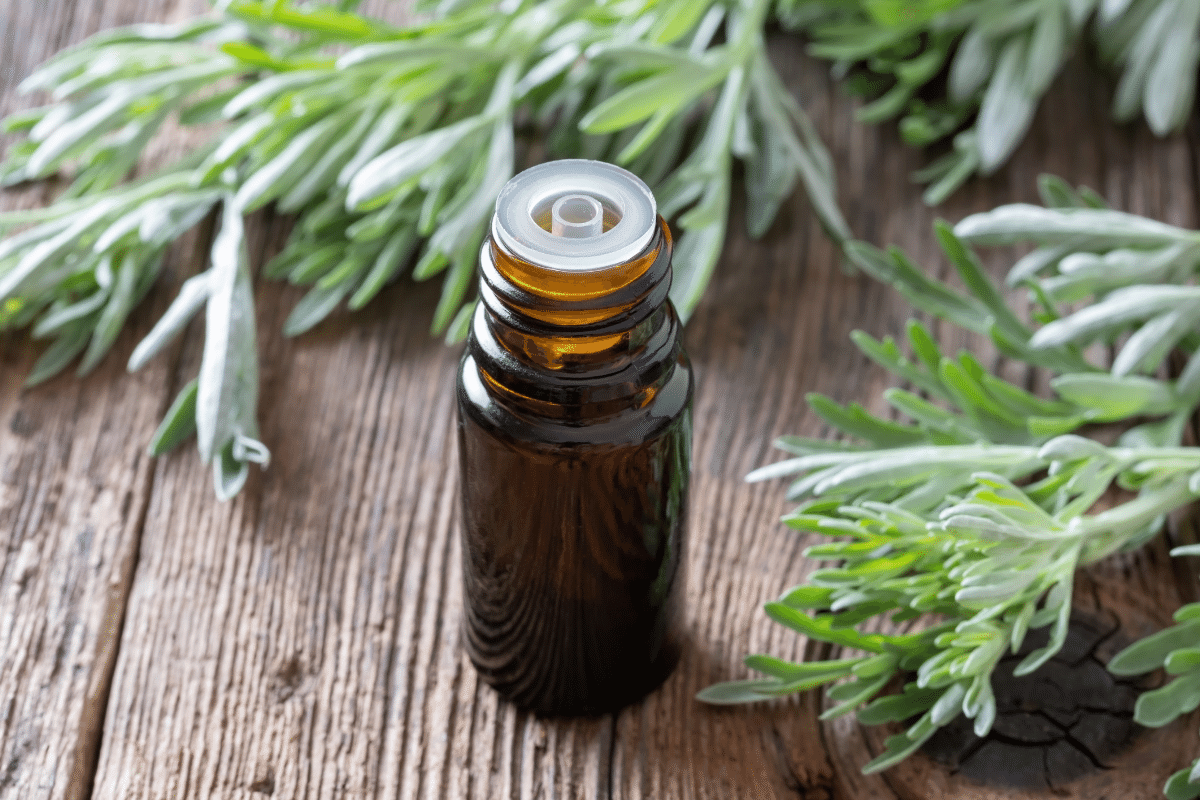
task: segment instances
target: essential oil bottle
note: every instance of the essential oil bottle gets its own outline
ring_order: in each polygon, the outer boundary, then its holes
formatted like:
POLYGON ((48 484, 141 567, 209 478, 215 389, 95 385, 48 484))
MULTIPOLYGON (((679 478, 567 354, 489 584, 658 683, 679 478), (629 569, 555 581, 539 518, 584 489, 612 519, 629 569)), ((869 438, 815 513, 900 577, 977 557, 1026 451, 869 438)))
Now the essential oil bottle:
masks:
POLYGON ((544 715, 593 714, 614 710, 642 697, 668 676, 678 656, 691 441, 692 370, 680 343, 680 323, 669 297, 672 240, 648 187, 630 172, 602 162, 565 159, 533 167, 512 178, 499 195, 489 237, 481 252, 480 295, 457 380, 466 648, 480 676, 509 700, 544 715))

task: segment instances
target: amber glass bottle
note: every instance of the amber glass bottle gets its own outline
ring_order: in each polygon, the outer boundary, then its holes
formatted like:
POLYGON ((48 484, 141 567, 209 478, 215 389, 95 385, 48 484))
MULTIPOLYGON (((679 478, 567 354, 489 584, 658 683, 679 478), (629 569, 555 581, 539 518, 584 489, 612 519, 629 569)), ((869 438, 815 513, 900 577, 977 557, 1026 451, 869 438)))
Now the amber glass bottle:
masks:
POLYGON ((534 167, 513 178, 499 196, 490 235, 481 252, 481 294, 458 375, 458 425, 463 520, 464 642, 477 671, 507 699, 543 714, 589 714, 616 709, 643 696, 665 678, 676 661, 691 441, 692 370, 680 344, 680 323, 669 300, 671 237, 645 184, 625 170, 595 161, 563 160, 534 167))

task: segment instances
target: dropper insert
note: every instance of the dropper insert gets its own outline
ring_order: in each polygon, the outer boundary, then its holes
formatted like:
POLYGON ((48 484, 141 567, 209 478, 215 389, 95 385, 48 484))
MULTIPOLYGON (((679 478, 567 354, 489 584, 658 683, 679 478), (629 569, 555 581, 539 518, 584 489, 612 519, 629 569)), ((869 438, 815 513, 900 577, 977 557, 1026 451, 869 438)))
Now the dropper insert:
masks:
POLYGON ((628 171, 607 163, 578 159, 565 159, 541 164, 523 171, 508 182, 498 196, 492 226, 492 238, 513 256, 543 268, 566 272, 586 272, 608 268, 633 260, 649 245, 657 228, 657 209, 653 195, 645 183, 628 171))
POLYGON ((552 222, 551 233, 556 236, 581 239, 595 236, 603 233, 603 207, 595 198, 581 194, 570 194, 557 198, 552 207, 552 222))

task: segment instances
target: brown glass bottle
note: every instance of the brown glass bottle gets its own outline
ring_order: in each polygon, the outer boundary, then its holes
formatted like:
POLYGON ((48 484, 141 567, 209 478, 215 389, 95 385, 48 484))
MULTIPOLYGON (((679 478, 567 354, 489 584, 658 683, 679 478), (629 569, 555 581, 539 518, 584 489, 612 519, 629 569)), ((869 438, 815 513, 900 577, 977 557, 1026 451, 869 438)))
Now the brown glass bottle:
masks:
POLYGON ((669 300, 671 237, 643 183, 612 165, 572 160, 540 165, 517 176, 500 195, 491 234, 481 253, 481 295, 458 374, 458 428, 463 519, 464 643, 478 673, 508 699, 543 714, 587 714, 613 710, 639 698, 663 681, 676 662, 691 442, 692 371, 679 341, 680 323, 669 300))

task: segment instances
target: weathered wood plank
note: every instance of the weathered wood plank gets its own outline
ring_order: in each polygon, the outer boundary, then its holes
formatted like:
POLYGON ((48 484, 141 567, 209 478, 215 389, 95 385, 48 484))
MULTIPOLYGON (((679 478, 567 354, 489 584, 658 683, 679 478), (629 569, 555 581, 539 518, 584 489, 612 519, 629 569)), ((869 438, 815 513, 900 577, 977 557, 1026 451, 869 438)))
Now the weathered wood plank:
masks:
MULTIPOLYGON (((151 463, 144 450, 171 392, 171 355, 132 378, 123 373, 131 349, 169 297, 161 291, 150 299, 101 366, 83 381, 68 373, 32 390, 21 386, 42 348, 22 334, 0 336, 0 574, 0 796, 18 798, 86 798, 98 749, 101 725, 151 481, 151 463)), ((31 105, 38 99, 15 96, 14 86, 50 54, 98 30, 147 18, 167 19, 181 12, 184 0, 147 0, 97 4, 58 0, 34 3, 0 0, 0 115, 31 105)), ((0 209, 45 203, 53 188, 38 186, 0 194, 0 209)), ((167 284, 188 267, 199 244, 193 236, 167 258, 167 284)))
MULTIPOLYGON (((885 377, 851 349, 845 336, 857 326, 878 335, 899 330, 908 309, 885 288, 838 271, 834 251, 797 200, 763 242, 746 242, 737 221, 720 273, 686 335, 699 377, 688 574, 689 646, 677 672, 649 699, 613 717, 542 721, 502 704, 478 680, 457 646, 460 608, 452 389, 456 354, 425 334, 438 286, 396 285, 360 315, 339 317, 297 341, 277 333, 298 292, 260 285, 260 349, 264 366, 261 419, 274 464, 229 505, 213 500, 209 475, 188 449, 148 467, 134 430, 151 430, 168 386, 194 375, 200 353, 193 339, 175 371, 160 366, 159 382, 72 423, 74 404, 146 379, 120 379, 118 355, 85 384, 62 378, 52 389, 77 399, 39 406, 69 465, 42 469, 62 484, 58 503, 87 508, 91 495, 71 482, 88 439, 85 420, 110 421, 103 465, 95 474, 104 491, 135 485, 133 508, 145 508, 140 550, 136 525, 110 540, 137 573, 117 582, 128 603, 94 784, 95 797, 611 797, 634 798, 897 797, 887 783, 860 784, 846 738, 817 723, 818 701, 813 695, 746 709, 713 709, 694 702, 693 693, 710 682, 743 674, 739 657, 755 650, 799 658, 806 643, 767 621, 758 608, 812 568, 799 554, 806 542, 776 522, 784 507, 780 487, 742 484, 746 471, 773 458, 767 443, 780 432, 824 433, 801 397, 811 389, 878 408, 885 377)), ((1156 143, 1143 131, 1111 130, 1100 104, 1065 87, 1007 171, 972 185, 939 213, 952 217, 1032 195, 1035 172, 1048 168, 1101 189, 1126 208, 1194 225, 1192 149, 1181 139, 1156 143)), ((835 151, 850 225, 874 243, 898 242, 926 264, 939 264, 928 228, 933 217, 906 176, 921 161, 889 131, 863 128, 816 64, 801 59, 797 43, 785 40, 776 53, 835 151)), ((258 264, 279 247, 287 226, 264 216, 255 230, 258 264)), ((22 518, 51 513, 45 494, 22 495, 22 518)), ((75 603, 80 613, 102 619, 103 601, 93 593, 75 603)), ((83 680, 60 688, 68 703, 86 705, 83 680)), ((77 572, 85 567, 62 546, 53 563, 77 572)), ((50 575, 44 591, 76 585, 70 576, 50 575)), ((1169 567, 1134 559, 1135 568, 1169 576, 1169 567)), ((10 545, 2 574, 8 587, 17 557, 10 545)), ((14 607, 29 617, 43 605, 22 597, 14 607)), ((34 785, 28 758, 28 796, 49 796, 34 785)), ((139 11, 146 20, 164 15, 157 4, 139 11)), ((34 519, 21 530, 59 530, 34 519)), ((64 626, 51 619, 42 629, 60 636, 64 626)), ((27 360, 26 345, 4 345, 27 360)))

